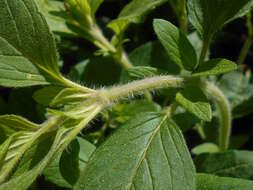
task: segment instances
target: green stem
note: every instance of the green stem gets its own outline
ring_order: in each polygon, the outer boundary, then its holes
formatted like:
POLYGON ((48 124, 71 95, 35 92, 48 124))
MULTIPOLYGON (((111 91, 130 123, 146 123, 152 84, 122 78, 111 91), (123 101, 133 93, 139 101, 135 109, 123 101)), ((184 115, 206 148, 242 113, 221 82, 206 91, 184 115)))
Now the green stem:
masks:
POLYGON ((179 24, 182 31, 184 31, 184 32, 186 35, 188 30, 187 21, 188 23, 187 16, 187 10, 186 1, 184 0, 184 10, 182 14, 179 18, 179 24))
POLYGON ((218 87, 211 83, 207 82, 205 88, 205 89, 207 93, 214 101, 216 105, 219 112, 220 125, 219 134, 219 146, 222 152, 228 149, 229 145, 229 140, 231 132, 232 124, 231 107, 229 102, 223 93, 218 87))
POLYGON ((112 88, 100 90, 100 97, 105 101, 108 103, 114 102, 120 99, 133 96, 134 95, 142 95, 148 90, 154 90, 164 88, 173 87, 171 88, 181 87, 183 84, 184 79, 179 77, 171 76, 156 76, 158 77, 153 77, 137 81, 135 81, 125 85, 113 87, 112 88))
POLYGON ((243 46, 242 50, 241 51, 238 59, 237 62, 238 65, 242 65, 244 62, 247 56, 249 50, 252 44, 253 40, 251 37, 248 37, 246 41, 243 46))
POLYGON ((249 50, 253 42, 253 29, 251 19, 251 13, 249 13, 247 17, 248 34, 248 37, 243 46, 239 55, 239 57, 237 61, 238 65, 242 65, 244 62, 247 56, 249 50))
POLYGON ((210 38, 206 38, 208 39, 204 41, 200 56, 199 58, 199 62, 197 66, 198 66, 204 62, 206 55, 207 54, 211 39, 211 36, 210 38))
POLYGON ((92 35, 94 39, 94 43, 95 45, 103 50, 108 51, 115 60, 118 63, 126 70, 132 67, 133 67, 132 63, 131 63, 126 54, 124 51, 117 52, 117 48, 106 39, 99 27, 95 24, 95 25, 91 27, 90 34, 91 35, 92 35))

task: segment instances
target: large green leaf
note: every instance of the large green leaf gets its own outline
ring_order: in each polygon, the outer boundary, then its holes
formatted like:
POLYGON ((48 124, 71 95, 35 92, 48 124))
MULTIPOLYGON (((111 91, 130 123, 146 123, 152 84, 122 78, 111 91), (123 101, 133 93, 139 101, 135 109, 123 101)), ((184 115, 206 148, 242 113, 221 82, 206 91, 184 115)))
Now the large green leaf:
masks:
POLYGON ((154 25, 154 29, 160 41, 163 45, 167 52, 169 56, 170 60, 182 68, 190 71, 194 70, 195 67, 197 63, 197 58, 196 53, 193 47, 183 32, 181 31, 175 26, 169 22, 164 20, 159 19, 155 19, 153 25, 154 25))
POLYGON ((38 10, 35 4, 32 0, 8 0, 6 1, 0 1, 0 75, 0 81, 1 85, 13 87, 14 86, 28 86, 41 84, 45 84, 49 81, 59 80, 60 76, 57 64, 57 54, 54 39, 48 27, 44 18, 38 10), (16 81, 18 85, 15 85, 16 81))
POLYGON ((135 23, 137 24, 143 22, 143 21, 147 14, 158 6, 168 1, 166 0, 132 0, 130 3, 125 6, 119 15, 118 18, 110 22, 108 26, 112 29, 114 30, 114 32, 118 34, 125 30, 130 23, 135 23))
POLYGON ((195 162, 196 166, 198 172, 203 173, 208 173, 220 176, 228 177, 232 177, 248 179, 252 179, 253 175, 253 152, 249 151, 234 151, 230 150, 225 152, 212 154, 203 154, 195 158, 195 162))
POLYGON ((235 0, 189 0, 188 3, 189 19, 190 21, 196 29, 200 32, 204 39, 204 41, 210 41, 210 40, 215 32, 221 28, 224 24, 240 16, 242 16, 246 14, 250 10, 252 2, 251 0, 239 0, 241 1, 235 0))
POLYGON ((150 113, 139 114, 130 120, 127 124, 123 126, 117 131, 103 144, 94 152, 88 163, 84 173, 78 182, 75 189, 77 190, 86 189, 84 190, 95 189, 107 190, 116 189, 141 189, 145 190, 150 189, 165 189, 190 190, 195 189, 195 170, 189 153, 183 137, 178 127, 173 121, 163 114, 150 112, 150 113))
POLYGON ((211 175, 203 174, 198 174, 197 177, 197 190, 252 190, 253 188, 253 182, 249 180, 245 180, 233 178, 223 177, 219 177, 211 175))

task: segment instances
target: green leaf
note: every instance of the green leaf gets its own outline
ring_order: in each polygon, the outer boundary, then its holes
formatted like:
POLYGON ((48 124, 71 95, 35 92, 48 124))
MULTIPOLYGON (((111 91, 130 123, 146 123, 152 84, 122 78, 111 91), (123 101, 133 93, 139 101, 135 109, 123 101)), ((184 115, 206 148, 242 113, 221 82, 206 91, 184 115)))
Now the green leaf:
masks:
POLYGON ((79 164, 79 155, 80 147, 78 141, 72 141, 67 149, 62 153, 59 164, 60 170, 61 173, 63 177, 69 184, 74 185, 77 181, 79 177, 80 173, 79 164))
POLYGON ((17 86, 29 86, 33 85, 46 84, 49 82, 57 83, 60 77, 60 75, 57 64, 58 61, 54 39, 48 28, 48 26, 44 18, 38 10, 34 2, 30 0, 9 0, 0 2, 0 46, 0 80, 2 85, 11 87, 16 86, 15 81, 17 82, 17 86))
POLYGON ((137 24, 143 22, 147 14, 153 10, 157 7, 168 1, 166 0, 133 0, 128 4, 126 5, 120 13, 117 19, 114 20, 109 23, 108 26, 109 27, 117 34, 119 34, 122 32, 124 32, 130 23, 134 23, 137 24))
POLYGON ((165 70, 166 71, 164 74, 168 73, 173 74, 179 74, 180 70, 178 66, 172 63, 169 59, 169 57, 166 51, 161 44, 157 41, 153 42, 149 42, 144 44, 139 47, 138 47, 130 53, 129 58, 133 64, 133 65, 138 66, 150 66, 155 67, 161 70, 165 70))
MULTIPOLYGON (((50 123, 51 127, 55 127, 59 128, 50 149, 46 155, 41 161, 28 171, 19 176, 12 178, 7 182, 0 185, 0 190, 26 190, 33 183, 37 176, 41 174, 47 165, 59 155, 62 153, 62 152, 68 145, 81 131, 101 110, 102 108, 98 106, 95 109, 91 110, 87 116, 81 120, 76 121, 70 120, 65 120, 65 122, 62 122, 64 118, 54 117, 51 119, 56 122, 54 122, 50 123)), ((45 128, 49 127, 50 126, 46 125, 47 127, 43 127, 45 128)))
POLYGON ((198 155, 205 153, 216 153, 220 151, 218 146, 216 144, 212 143, 205 143, 201 144, 193 148, 191 151, 193 154, 198 155))
POLYGON ((52 101, 64 88, 55 86, 49 86, 38 90, 33 94, 33 98, 34 100, 42 105, 47 106, 49 106, 52 101))
POLYGON ((115 106, 112 109, 109 113, 109 122, 111 127, 114 128, 115 128, 120 125, 124 124, 133 117, 137 114, 141 113, 152 112, 156 112, 161 111, 161 107, 157 104, 155 102, 151 102, 146 100, 134 100, 136 101, 132 101, 129 103, 122 103, 115 106))
POLYGON ((67 182, 62 175, 60 171, 59 164, 61 156, 61 155, 55 159, 47 166, 43 172, 43 176, 45 177, 45 180, 55 184, 60 187, 68 188, 72 188, 72 185, 67 182))
POLYGON ((219 59, 212 59, 208 61, 203 63, 194 71, 192 75, 195 76, 204 76, 213 75, 217 75, 229 72, 237 69, 237 65, 233 62, 225 59, 217 58, 219 59))
POLYGON ((211 175, 203 174, 198 174, 197 177, 197 190, 252 190, 253 188, 253 182, 249 180, 245 180, 233 178, 223 177, 219 177, 211 175))
POLYGON ((251 6, 249 6, 250 2, 252 5, 252 1, 246 0, 210 0, 189 0, 188 5, 189 19, 192 24, 200 33, 204 39, 204 41, 210 41, 214 33, 218 30, 225 24, 233 19, 237 18, 237 17, 245 15, 250 9, 251 6), (244 8, 247 7, 247 9, 244 8))
POLYGON ((88 141, 83 138, 79 137, 77 137, 77 139, 79 143, 80 147, 79 158, 80 163, 79 161, 81 171, 84 171, 88 161, 90 158, 93 152, 95 151, 96 147, 88 141))
MULTIPOLYGON (((53 125, 57 122, 53 120, 51 120, 47 123, 45 123, 38 127, 37 125, 16 117, 12 117, 10 118, 4 118, 5 123, 7 127, 11 130, 15 130, 15 128, 20 128, 26 130, 19 131, 13 134, 12 142, 10 144, 7 152, 1 166, 0 175, 0 183, 2 183, 6 181, 15 168, 16 164, 17 164, 24 154, 33 144, 39 138, 46 133, 51 130, 52 125, 53 125), (29 126, 27 130, 27 125, 31 125, 31 127, 29 126), (15 126, 19 124, 19 127, 15 126)), ((5 125, 2 126, 5 127, 5 125)))
POLYGON ((197 64, 197 58, 196 53, 193 47, 183 32, 181 31, 175 26, 169 22, 159 19, 155 19, 153 25, 154 25, 154 29, 160 41, 163 45, 167 52, 171 61, 179 66, 183 69, 190 71, 194 70, 194 69, 197 64))
POLYGON ((83 79, 84 74, 87 67, 90 61, 91 60, 86 60, 82 61, 78 63, 73 67, 71 69, 69 74, 67 75, 74 81, 82 81, 83 79))
POLYGON ((151 77, 157 75, 158 75, 159 72, 158 69, 154 68, 155 67, 141 66, 136 66, 127 70, 129 77, 130 78, 134 80, 141 79, 143 79, 147 77, 151 77))
POLYGON ((104 0, 88 0, 91 10, 92 15, 95 16, 95 14, 100 6, 102 4, 104 0))
POLYGON ((191 158, 181 132, 174 122, 162 114, 156 113, 146 113, 144 114, 138 114, 127 123, 109 137, 106 142, 101 145, 93 154, 87 165, 85 172, 81 177, 76 185, 75 190, 104 189, 102 190, 121 189, 165 189, 190 190, 195 189, 195 170, 191 160, 191 158))
POLYGON ((22 117, 14 115, 4 115, 0 116, 0 128, 2 128, 6 133, 10 135, 16 132, 23 131, 35 131, 39 129, 40 127, 40 126, 34 123, 33 123, 22 117))
MULTIPOLYGON (((203 41, 197 31, 195 31, 187 35, 187 37, 190 42, 193 46, 197 55, 198 59, 200 57, 203 46, 203 41)), ((206 56, 204 60, 207 61, 209 60, 210 52, 210 50, 208 50, 206 54, 206 56)))
POLYGON ((194 159, 197 169, 197 171, 201 173, 208 173, 213 174, 218 176, 231 177, 248 179, 252 179, 253 175, 253 152, 251 151, 242 151, 230 150, 228 151, 219 153, 211 154, 206 154, 200 155, 194 159))
POLYGON ((70 35, 75 35, 75 31, 74 33, 67 24, 67 15, 65 10, 64 3, 59 1, 51 0, 35 0, 36 3, 39 9, 43 14, 49 26, 51 31, 58 33, 70 35))
MULTIPOLYGON (((50 83, 47 80, 31 62, 17 54, 18 55, 6 55, 8 54, 3 55, 0 51, 0 86, 9 87, 21 87, 37 85, 46 85, 50 83)), ((2 48, 1 45, 1 37, 0 40, 0 48, 2 48)))
MULTIPOLYGON (((43 174, 45 177, 45 179, 61 187, 70 188, 72 188, 72 186, 63 176, 60 170, 59 163, 60 163, 61 155, 60 155, 49 165, 46 168, 43 173, 43 174)), ((85 171, 84 170, 89 158, 96 148, 95 146, 84 139, 79 137, 77 137, 80 147, 79 158, 79 162, 78 166, 81 171, 85 171)), ((71 152, 71 146, 64 151, 68 153, 69 148, 71 152)), ((68 175, 71 174, 70 172, 68 175)))
POLYGON ((183 107, 188 111, 193 114, 200 119, 206 121, 211 121, 212 116, 212 112, 211 107, 205 95, 200 88, 194 85, 188 85, 190 86, 186 86, 185 89, 182 90, 176 94, 176 101, 183 107))
POLYGON ((1 165, 2 167, 4 161, 9 148, 13 139, 13 136, 11 136, 5 141, 3 141, 5 142, 1 144, 0 149, 0 168, 1 170, 1 165))

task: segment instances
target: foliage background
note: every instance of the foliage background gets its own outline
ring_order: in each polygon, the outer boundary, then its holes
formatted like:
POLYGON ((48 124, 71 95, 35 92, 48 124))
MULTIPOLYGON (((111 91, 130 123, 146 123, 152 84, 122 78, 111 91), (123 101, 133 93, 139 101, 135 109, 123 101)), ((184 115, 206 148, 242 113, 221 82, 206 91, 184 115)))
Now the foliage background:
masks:
MULTIPOLYGON (((71 74, 79 82, 87 85, 91 87, 100 87, 112 85, 120 81, 121 68, 111 59, 98 56, 94 56, 94 52, 98 49, 89 42, 81 38, 66 36, 62 36, 56 35, 57 45, 61 60, 61 71, 66 75, 71 74), (76 74, 73 68, 76 64, 88 59, 90 60, 80 78, 75 76, 76 74)), ((33 100, 32 95, 39 87, 31 87, 22 89, 12 89, 0 88, 0 114, 15 114, 23 116, 35 122, 42 122, 45 118, 44 113, 45 109, 33 100)), ((226 25, 222 30, 217 33, 214 41, 211 46, 210 57, 222 57, 236 62, 240 51, 247 37, 247 33, 246 18, 240 18, 226 25)), ((149 14, 144 23, 137 25, 133 25, 126 31, 126 37, 130 40, 123 45, 128 53, 132 52, 136 48, 148 42, 158 40, 153 30, 152 23, 154 18, 162 18, 171 22, 176 25, 178 25, 176 17, 167 2, 149 14)), ((231 148, 235 148, 247 150, 253 150, 253 114, 237 119, 233 120, 233 126, 231 148)), ((105 0, 96 15, 98 23, 101 27, 108 38, 112 37, 112 31, 105 26, 111 20, 116 18, 124 6, 131 1, 127 0, 105 0)), ((104 138, 110 134, 114 129, 107 129, 104 137, 99 139, 98 141, 94 140, 94 132, 100 131, 104 123, 101 117, 95 120, 90 127, 83 132, 87 139, 98 144, 103 142, 104 138)), ((189 130, 184 134, 188 145, 190 149, 203 142, 196 130, 189 130)), ((39 182, 33 188, 40 187, 40 189, 64 189, 59 188, 47 181, 41 176, 39 182)), ((253 53, 251 48, 245 61, 245 72, 251 72, 252 69, 253 53)), ((217 129, 213 126, 208 128, 208 138, 212 139, 212 136, 216 134, 217 129)), ((162 103, 161 97, 157 93, 154 98, 158 103, 162 103)), ((193 32, 193 27, 189 25, 189 33, 193 32)))

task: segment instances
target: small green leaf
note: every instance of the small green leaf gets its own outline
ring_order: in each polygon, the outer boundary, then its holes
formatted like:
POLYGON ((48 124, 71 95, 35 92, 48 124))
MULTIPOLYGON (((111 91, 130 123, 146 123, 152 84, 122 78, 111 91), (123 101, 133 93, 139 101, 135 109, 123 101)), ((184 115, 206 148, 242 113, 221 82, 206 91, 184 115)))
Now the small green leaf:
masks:
POLYGON ((228 151, 219 153, 211 154, 206 154, 200 155, 194 159, 197 169, 197 171, 201 173, 208 173, 219 176, 227 177, 231 177, 248 179, 252 179, 253 175, 253 152, 251 151, 244 151, 230 150, 228 151))
POLYGON ((78 142, 79 141, 72 141, 66 150, 62 153, 59 164, 60 170, 61 173, 63 177, 69 184, 74 185, 77 181, 79 177, 80 173, 79 164, 79 156, 80 146, 78 142))
POLYGON ((4 161, 10 145, 11 145, 12 139, 13 141, 13 136, 10 136, 7 140, 3 141, 5 142, 1 144, 0 149, 0 169, 1 171, 1 166, 2 166, 4 161))
POLYGON ((38 10, 34 2, 30 0, 10 0, 6 1, 0 1, 0 54, 0 84, 2 85, 11 87, 16 86, 18 87, 23 86, 29 86, 33 85, 46 84, 51 82, 56 83, 61 79, 57 64, 57 55, 56 48, 53 36, 51 34, 44 18, 38 10))
POLYGON ((189 153, 182 134, 179 129, 173 121, 162 114, 156 113, 145 113, 141 114, 138 114, 108 138, 106 142, 101 145, 93 154, 86 167, 85 174, 81 176, 74 190, 88 190, 101 189, 105 190, 120 189, 153 189, 157 190, 164 189, 191 190, 195 189, 195 170, 189 153))
POLYGON ((218 146, 216 144, 212 143, 205 143, 201 144, 193 148, 191 151, 193 154, 198 155, 205 153, 216 153, 220 151, 218 146))
POLYGON ((188 0, 188 5, 189 19, 190 21, 193 25, 200 33, 204 39, 204 41, 210 41, 210 40, 216 31, 218 30, 225 24, 233 19, 237 18, 237 17, 245 15, 248 11, 250 11, 251 6, 248 4, 252 5, 252 1, 246 0, 239 0, 241 1, 235 0, 188 0))
POLYGON ((171 61, 172 61, 183 69, 190 71, 194 70, 195 67, 197 63, 197 58, 196 53, 193 47, 183 32, 181 31, 175 26, 169 22, 159 19, 155 19, 153 25, 154 25, 154 29, 160 41, 163 45, 167 52, 171 61))
POLYGON ((225 73, 236 70, 237 69, 237 65, 233 62, 225 59, 221 59, 217 58, 219 59, 212 59, 208 61, 203 63, 194 71, 192 75, 195 76, 201 76, 216 75, 225 73))
POLYGON ((40 126, 34 123, 33 123, 22 117, 14 115, 4 115, 0 116, 0 128, 2 128, 6 133, 10 135, 16 132, 23 131, 35 131, 39 129, 40 127, 40 126))
POLYGON ((168 1, 166 0, 133 0, 128 4, 126 5, 120 13, 117 19, 114 20, 109 23, 108 26, 109 27, 117 34, 119 34, 122 32, 124 32, 127 27, 130 23, 134 23, 137 24, 143 22, 147 14, 158 6, 162 5, 164 3, 168 1))
POLYGON ((184 90, 181 91, 176 94, 176 101, 188 111, 193 114, 200 119, 206 121, 211 121, 212 116, 212 112, 211 107, 205 95, 200 88, 194 85, 188 85, 190 86, 186 86, 184 90))
MULTIPOLYGON (((60 164, 61 155, 60 155, 49 165, 46 167, 43 173, 46 179, 47 180, 61 187, 70 188, 72 188, 72 185, 65 179, 60 171, 59 162, 60 164)), ((79 158, 79 167, 80 171, 84 171, 84 170, 89 159, 91 155, 94 151, 96 148, 95 146, 83 138, 77 137, 80 147, 79 158)), ((69 150, 71 152, 72 152, 71 147, 68 147, 65 151, 67 154, 69 150)), ((69 164, 67 163, 68 165, 66 166, 70 167, 69 164)), ((70 175, 71 173, 67 174, 70 175)))
POLYGON ((253 182, 249 180, 245 180, 234 178, 223 177, 219 177, 211 175, 203 174, 197 174, 197 190, 252 190, 253 188, 253 182))

